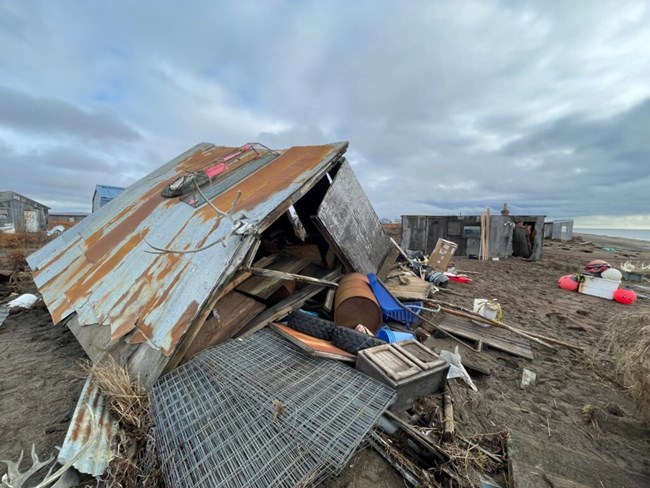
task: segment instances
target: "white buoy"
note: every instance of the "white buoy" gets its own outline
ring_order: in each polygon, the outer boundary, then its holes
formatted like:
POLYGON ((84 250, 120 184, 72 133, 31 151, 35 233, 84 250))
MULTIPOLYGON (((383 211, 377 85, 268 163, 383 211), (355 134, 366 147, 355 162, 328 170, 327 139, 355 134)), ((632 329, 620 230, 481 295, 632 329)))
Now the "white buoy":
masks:
POLYGON ((601 277, 604 279, 615 281, 620 281, 622 278, 622 273, 618 270, 614 268, 610 268, 608 269, 607 269, 601 273, 601 277))

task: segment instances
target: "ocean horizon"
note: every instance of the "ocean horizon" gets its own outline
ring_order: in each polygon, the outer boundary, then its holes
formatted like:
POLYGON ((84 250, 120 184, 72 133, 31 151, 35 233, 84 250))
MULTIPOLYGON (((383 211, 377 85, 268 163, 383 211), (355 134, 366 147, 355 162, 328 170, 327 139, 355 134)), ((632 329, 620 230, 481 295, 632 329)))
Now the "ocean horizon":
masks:
POLYGON ((613 229, 591 228, 579 227, 581 228, 573 227, 574 234, 592 234, 613 237, 618 237, 649 241, 650 241, 650 229, 613 229))

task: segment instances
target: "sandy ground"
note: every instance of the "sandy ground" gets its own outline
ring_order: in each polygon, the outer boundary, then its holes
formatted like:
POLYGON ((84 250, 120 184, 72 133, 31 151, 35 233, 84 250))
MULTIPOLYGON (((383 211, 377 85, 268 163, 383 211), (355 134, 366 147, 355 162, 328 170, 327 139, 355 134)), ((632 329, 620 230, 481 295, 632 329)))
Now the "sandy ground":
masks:
MULTIPOLYGON (((497 298, 504 308, 503 321, 508 324, 578 344, 586 348, 586 354, 577 354, 561 348, 553 352, 533 344, 535 359, 531 361, 493 350, 473 354, 461 346, 460 351, 467 359, 490 370, 490 376, 473 374, 478 394, 462 387, 454 389, 457 427, 464 437, 509 430, 512 442, 510 455, 516 465, 518 488, 562 486, 556 479, 568 479, 590 487, 650 487, 650 425, 641 421, 632 401, 614 375, 612 362, 598 347, 606 322, 615 315, 633 312, 650 313, 650 300, 639 300, 630 307, 611 301, 558 289, 556 282, 560 276, 578 271, 591 259, 605 259, 615 267, 628 260, 650 261, 650 243, 626 239, 614 239, 598 236, 582 236, 586 243, 546 241, 542 261, 534 262, 513 258, 497 261, 480 261, 458 258, 454 259, 457 269, 467 271, 474 281, 471 285, 450 284, 448 291, 438 293, 439 299, 471 308, 474 298, 497 298), (537 374, 537 384, 525 390, 518 388, 524 366, 537 374), (616 247, 617 253, 604 252, 601 247, 616 247)), ((352 466, 328 486, 335 487, 373 487, 375 483, 366 481, 367 471, 359 470, 353 458, 352 466)), ((402 487, 404 482, 385 476, 377 486, 402 487)), ((453 341, 434 339, 433 349, 453 348, 453 341)), ((386 465, 379 459, 377 466, 386 465)))
MULTIPOLYGON (((17 460, 21 450, 25 451, 24 469, 29 466, 31 448, 33 443, 40 460, 59 453, 54 446, 61 446, 75 405, 83 384, 76 365, 77 359, 84 357, 84 353, 72 334, 66 327, 54 326, 47 310, 41 308, 22 312, 8 317, 0 329, 0 459, 17 460)), ((0 474, 5 474, 5 467, 3 463, 0 467, 0 474)))
MULTIPOLYGON (((630 398, 614 376, 612 363, 606 355, 596 351, 606 322, 613 316, 632 311, 650 313, 650 300, 640 300, 632 306, 561 290, 555 285, 559 276, 577 271, 590 259, 603 258, 615 266, 629 259, 650 261, 650 243, 640 246, 639 241, 582 236, 593 244, 550 242, 545 245, 543 259, 537 263, 515 258, 482 262, 459 258, 454 260, 458 269, 470 272, 475 281, 471 285, 451 284, 448 291, 438 294, 443 300, 470 307, 475 297, 498 298, 504 309, 503 322, 583 345, 588 353, 581 355, 562 349, 551 352, 533 344, 535 359, 531 361, 490 350, 477 354, 466 353, 468 359, 482 364, 490 370, 490 375, 473 375, 480 392, 474 393, 462 388, 455 388, 457 427, 465 436, 509 430, 515 447, 510 454, 519 467, 530 477, 517 486, 554 486, 544 474, 552 474, 594 487, 633 487, 650 486, 650 429, 640 419, 630 398), (524 391, 518 387, 524 366, 537 372, 537 383, 524 391), (616 247, 617 253, 602 252, 603 246, 616 247)), ((83 352, 67 329, 52 325, 46 310, 36 309, 9 317, 0 330, 0 459, 16 459, 22 448, 27 453, 33 442, 42 458, 55 452, 55 446, 60 445, 83 382, 70 375, 83 352)), ((366 449, 353 458, 349 466, 338 478, 328 481, 324 486, 353 488, 404 487, 404 482, 373 450, 366 449)), ((432 347, 439 349, 450 345, 437 338, 432 347)), ((5 297, 6 287, 0 290, 0 302, 5 297)))

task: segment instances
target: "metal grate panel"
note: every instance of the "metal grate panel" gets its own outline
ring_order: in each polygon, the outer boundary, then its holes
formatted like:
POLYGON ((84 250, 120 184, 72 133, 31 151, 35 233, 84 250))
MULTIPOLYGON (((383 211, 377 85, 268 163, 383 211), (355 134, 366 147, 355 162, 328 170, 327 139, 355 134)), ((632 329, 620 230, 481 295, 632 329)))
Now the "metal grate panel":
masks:
POLYGON ((156 444, 163 463, 167 485, 179 488, 194 486, 228 487, 311 486, 327 476, 338 473, 345 465, 381 414, 392 402, 395 393, 390 388, 336 361, 309 357, 291 347, 281 338, 269 330, 263 330, 246 339, 231 341, 204 351, 189 362, 159 380, 152 390, 152 402, 157 434, 156 444), (276 410, 278 400, 285 407, 279 415, 276 410))

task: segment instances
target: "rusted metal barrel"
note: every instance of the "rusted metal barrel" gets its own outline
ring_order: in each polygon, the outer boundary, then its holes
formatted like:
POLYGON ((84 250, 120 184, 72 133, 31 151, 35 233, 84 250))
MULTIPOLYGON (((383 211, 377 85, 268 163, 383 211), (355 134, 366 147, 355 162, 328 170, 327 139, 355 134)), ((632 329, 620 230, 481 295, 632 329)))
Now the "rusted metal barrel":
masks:
POLYGON ((338 324, 350 328, 356 327, 356 325, 361 324, 374 332, 380 328, 382 324, 382 317, 381 310, 375 297, 370 287, 368 279, 364 274, 356 273, 351 273, 344 276, 339 282, 339 286, 336 291, 335 302, 334 321, 338 324))

